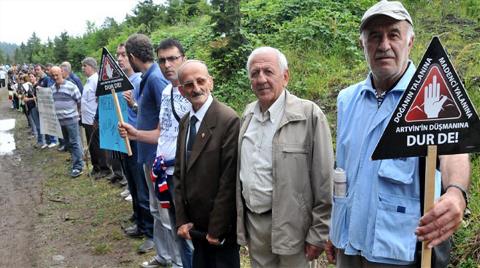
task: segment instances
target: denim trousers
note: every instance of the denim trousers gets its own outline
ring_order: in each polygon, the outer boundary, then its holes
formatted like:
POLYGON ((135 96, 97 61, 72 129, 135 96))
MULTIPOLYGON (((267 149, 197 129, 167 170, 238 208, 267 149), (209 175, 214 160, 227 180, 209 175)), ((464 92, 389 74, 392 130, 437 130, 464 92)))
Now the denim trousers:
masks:
POLYGON ((36 130, 37 143, 39 144, 43 144, 43 137, 40 132, 40 122, 38 109, 35 105, 35 107, 31 108, 29 116, 31 119, 33 123, 33 125, 36 130))
POLYGON ((81 141, 80 136, 80 132, 78 121, 70 124, 61 126, 63 136, 68 138, 69 150, 71 155, 72 161, 72 169, 82 170, 84 165, 83 160, 83 150, 81 141))
POLYGON ((130 193, 132 197, 132 203, 133 213, 138 230, 144 234, 148 238, 153 239, 153 218, 150 212, 149 203, 149 197, 148 188, 146 184, 144 173, 142 165, 137 162, 137 145, 136 141, 130 140, 132 155, 127 157, 126 153, 121 161, 123 172, 127 180, 130 193))

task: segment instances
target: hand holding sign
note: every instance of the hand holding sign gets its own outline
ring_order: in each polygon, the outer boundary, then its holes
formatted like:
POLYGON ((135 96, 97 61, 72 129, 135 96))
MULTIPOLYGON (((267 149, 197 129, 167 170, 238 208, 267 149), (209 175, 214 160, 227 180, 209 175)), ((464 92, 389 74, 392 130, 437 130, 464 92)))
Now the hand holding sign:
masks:
POLYGON ((433 83, 431 83, 427 86, 425 87, 424 104, 424 110, 427 116, 427 118, 437 118, 439 113, 442 108, 443 105, 447 99, 447 96, 442 96, 441 100, 440 97, 440 83, 437 83, 437 77, 433 75, 433 83))

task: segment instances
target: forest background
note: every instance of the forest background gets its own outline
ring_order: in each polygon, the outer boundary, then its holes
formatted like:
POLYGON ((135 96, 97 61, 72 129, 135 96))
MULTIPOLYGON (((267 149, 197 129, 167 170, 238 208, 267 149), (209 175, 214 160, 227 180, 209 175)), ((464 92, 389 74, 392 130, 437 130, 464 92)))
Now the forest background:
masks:
MULTIPOLYGON (((166 37, 176 38, 184 45, 188 58, 200 59, 206 62, 215 81, 214 95, 241 113, 246 104, 254 99, 249 86, 245 65, 248 54, 256 47, 263 45, 277 47, 287 55, 291 78, 288 88, 296 95, 315 101, 327 115, 334 135, 336 126, 336 96, 341 89, 365 79, 368 69, 358 41, 358 28, 361 17, 366 9, 377 1, 373 0, 341 1, 321 0, 210 0, 170 0, 158 5, 149 0, 143 0, 133 9, 133 15, 126 17, 124 21, 118 22, 106 15, 104 23, 99 26, 87 21, 87 31, 81 36, 69 36, 68 32, 62 32, 52 40, 40 40, 34 32, 26 43, 18 45, 0 42, 0 63, 18 64, 29 63, 60 63, 66 60, 72 63, 74 71, 85 80, 80 70, 80 61, 88 55, 100 60, 101 48, 105 46, 113 53, 119 43, 126 41, 129 35, 136 33, 146 33, 156 45, 166 37)), ((412 15, 415 28, 415 42, 411 57, 414 63, 418 64, 433 36, 439 36, 477 111, 480 105, 480 0, 427 0, 423 1, 405 0, 403 3, 412 15)), ((478 267, 480 260, 480 154, 472 154, 472 172, 471 201, 461 229, 455 234, 452 267, 478 267)))

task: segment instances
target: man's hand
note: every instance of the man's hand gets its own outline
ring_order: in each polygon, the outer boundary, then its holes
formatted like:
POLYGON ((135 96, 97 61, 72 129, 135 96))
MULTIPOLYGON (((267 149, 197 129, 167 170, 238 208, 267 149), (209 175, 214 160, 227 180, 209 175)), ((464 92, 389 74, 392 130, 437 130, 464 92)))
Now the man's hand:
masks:
POLYGON ((438 115, 443 105, 447 99, 447 96, 442 96, 441 100, 440 98, 441 94, 440 93, 440 83, 437 83, 437 78, 434 74, 433 79, 433 85, 432 83, 425 87, 424 100, 424 110, 427 116, 427 118, 438 118, 438 115))
POLYGON ((437 200, 434 205, 420 220, 419 226, 417 228, 415 233, 420 241, 429 241, 428 247, 431 248, 439 244, 451 236, 461 223, 466 205, 461 191, 453 187, 448 189, 446 193, 437 200))
POLYGON ((132 90, 127 90, 129 91, 124 91, 122 94, 124 99, 126 100, 129 107, 132 108, 135 102, 132 96, 132 90))
POLYGON ((118 126, 119 135, 123 138, 128 137, 133 140, 137 139, 138 130, 136 128, 129 124, 125 122, 121 123, 119 121, 118 126))
POLYGON ((335 247, 330 240, 327 240, 326 244, 325 245, 325 251, 327 258, 328 262, 331 264, 336 264, 336 249, 335 247))
POLYGON ((307 242, 305 242, 305 250, 304 248, 306 259, 309 261, 311 261, 318 258, 321 253, 322 253, 323 249, 314 245, 312 245, 307 242))
POLYGON ((206 239, 207 240, 209 244, 217 246, 221 244, 221 243, 218 238, 215 238, 211 236, 209 235, 211 234, 207 234, 206 239))
POLYGON ((181 237, 188 240, 191 240, 190 233, 189 235, 189 230, 193 228, 193 223, 188 223, 180 226, 177 231, 177 234, 181 237))

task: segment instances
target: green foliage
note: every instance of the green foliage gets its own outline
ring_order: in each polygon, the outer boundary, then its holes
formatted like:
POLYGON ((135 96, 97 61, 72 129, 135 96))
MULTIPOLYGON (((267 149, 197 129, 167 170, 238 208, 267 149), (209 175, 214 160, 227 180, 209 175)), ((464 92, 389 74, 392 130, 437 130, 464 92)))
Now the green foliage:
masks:
MULTIPOLYGON (((378 0, 266 0, 224 0, 166 0, 163 5, 154 4, 152 0, 141 0, 133 10, 133 16, 129 16, 120 24, 108 17, 100 27, 87 21, 87 31, 82 37, 70 37, 66 32, 42 44, 34 32, 26 44, 22 44, 9 54, 16 63, 30 62, 39 63, 70 61, 75 70, 79 70, 81 60, 88 55, 100 59, 101 49, 104 45, 114 54, 117 45, 127 40, 128 36, 134 33, 147 33, 155 45, 165 38, 171 37, 179 40, 185 48, 187 57, 206 61, 215 83, 214 92, 216 97, 225 102, 240 113, 247 103, 256 99, 251 92, 245 68, 247 56, 255 47, 267 45, 279 48, 288 58, 290 75, 289 90, 300 96, 315 101, 325 112, 331 125, 332 133, 335 134, 336 98, 340 90, 365 78, 369 71, 358 43, 358 26, 364 11, 378 0)), ((433 36, 439 36, 464 84, 475 107, 480 111, 480 11, 480 0, 432 0, 428 1, 404 0, 403 3, 412 15, 415 28, 415 45, 410 54, 414 64, 418 64, 433 36)), ((454 267, 475 267, 480 261, 479 245, 480 237, 480 162, 477 154, 473 159, 471 215, 455 236, 455 249, 453 259, 454 267)), ((100 253, 108 250, 108 245, 99 245, 97 249, 100 253)))

